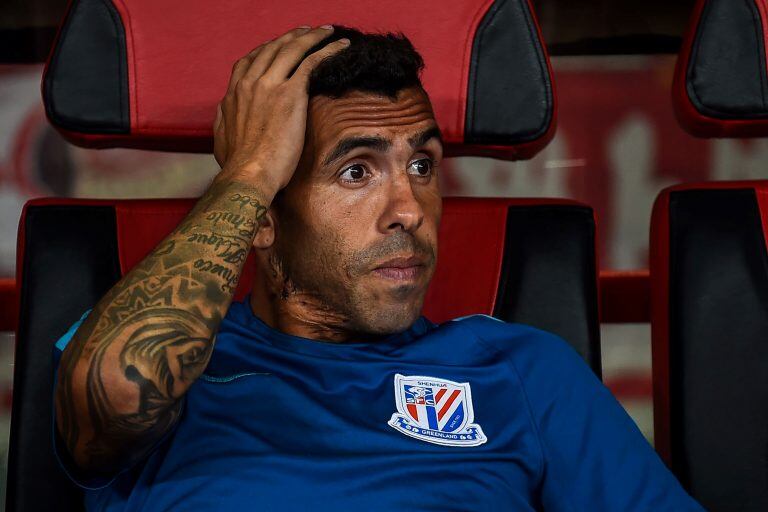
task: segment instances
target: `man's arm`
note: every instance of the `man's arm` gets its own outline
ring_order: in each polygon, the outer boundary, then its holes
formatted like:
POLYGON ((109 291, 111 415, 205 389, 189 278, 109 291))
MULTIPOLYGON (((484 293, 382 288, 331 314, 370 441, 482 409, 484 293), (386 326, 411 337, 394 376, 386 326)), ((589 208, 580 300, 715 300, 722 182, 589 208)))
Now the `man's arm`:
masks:
POLYGON ((145 455, 177 421, 184 394, 205 369, 212 352, 216 331, 232 300, 247 254, 276 192, 287 184, 296 168, 303 145, 308 100, 307 87, 309 73, 321 60, 347 46, 345 41, 332 43, 302 60, 305 52, 330 34, 330 30, 298 28, 257 48, 236 63, 214 127, 216 159, 223 167, 205 194, 178 227, 99 301, 62 353, 55 395, 57 429, 77 467, 91 472, 107 474, 128 466, 145 455))
POLYGON ((541 486, 541 502, 544 510, 555 512, 580 510, 611 511, 704 512, 703 508, 690 497, 644 438, 632 419, 571 346, 559 338, 544 331, 531 330, 519 339, 512 363, 521 380, 539 440, 544 462, 541 486))
POLYGON ((174 424, 179 411, 181 397, 204 369, 212 351, 214 334, 229 305, 260 217, 264 215, 268 201, 256 187, 235 181, 218 180, 174 232, 101 299, 62 354, 56 397, 58 427, 62 438, 79 467, 108 472, 139 457, 174 424))

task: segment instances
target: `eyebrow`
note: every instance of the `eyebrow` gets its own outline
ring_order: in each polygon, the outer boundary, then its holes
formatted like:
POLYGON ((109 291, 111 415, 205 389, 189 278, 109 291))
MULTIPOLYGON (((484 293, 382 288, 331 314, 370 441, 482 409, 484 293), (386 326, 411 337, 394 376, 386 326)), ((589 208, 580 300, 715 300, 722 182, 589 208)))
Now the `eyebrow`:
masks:
POLYGON ((342 157, 354 149, 360 147, 367 147, 373 149, 378 152, 386 152, 391 146, 391 141, 382 137, 372 136, 367 137, 351 137, 340 140, 331 152, 326 158, 323 163, 324 166, 329 165, 342 157))
POLYGON ((432 138, 437 138, 442 146, 443 140, 441 132, 438 126, 436 125, 408 139, 408 141, 412 148, 416 148, 423 145, 432 138))
MULTIPOLYGON (((387 152, 392 145, 392 141, 383 137, 373 136, 364 136, 360 137, 349 137, 339 141, 323 162, 323 166, 328 166, 342 157, 354 149, 360 147, 367 147, 379 152, 387 152)), ((413 136, 407 140, 412 148, 416 148, 423 145, 429 140, 436 137, 443 144, 442 135, 438 126, 433 126, 420 133, 413 136)))

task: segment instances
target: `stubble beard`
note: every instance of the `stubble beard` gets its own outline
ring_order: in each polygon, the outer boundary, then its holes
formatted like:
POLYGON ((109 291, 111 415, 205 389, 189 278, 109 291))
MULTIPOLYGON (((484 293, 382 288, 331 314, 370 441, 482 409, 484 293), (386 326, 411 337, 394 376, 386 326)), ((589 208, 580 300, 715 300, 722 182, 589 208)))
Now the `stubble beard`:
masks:
POLYGON ((427 285, 434 271, 436 255, 432 246, 403 231, 398 231, 373 245, 345 256, 338 253, 339 242, 321 243, 307 244, 307 249, 299 252, 305 255, 303 259, 295 252, 287 253, 276 248, 269 257, 272 273, 280 287, 279 296, 282 301, 300 301, 303 307, 313 310, 307 313, 315 322, 327 324, 328 329, 346 332, 356 337, 378 337, 404 331, 419 317, 427 285), (425 260, 426 284, 405 284, 385 290, 366 288, 363 283, 371 278, 371 271, 377 263, 396 255, 405 253, 417 255, 425 260), (311 259, 307 259, 306 254, 312 254, 311 259))

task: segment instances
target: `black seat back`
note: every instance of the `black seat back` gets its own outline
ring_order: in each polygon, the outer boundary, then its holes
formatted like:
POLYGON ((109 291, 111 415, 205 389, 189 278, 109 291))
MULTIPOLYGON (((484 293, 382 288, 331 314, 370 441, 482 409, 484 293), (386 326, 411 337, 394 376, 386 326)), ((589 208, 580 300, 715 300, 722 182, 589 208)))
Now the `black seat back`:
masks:
POLYGON ((768 181, 678 186, 664 191, 655 204, 651 247, 652 257, 654 409, 657 449, 681 482, 704 507, 711 511, 768 511, 768 358, 768 252, 765 238, 768 201, 768 181))

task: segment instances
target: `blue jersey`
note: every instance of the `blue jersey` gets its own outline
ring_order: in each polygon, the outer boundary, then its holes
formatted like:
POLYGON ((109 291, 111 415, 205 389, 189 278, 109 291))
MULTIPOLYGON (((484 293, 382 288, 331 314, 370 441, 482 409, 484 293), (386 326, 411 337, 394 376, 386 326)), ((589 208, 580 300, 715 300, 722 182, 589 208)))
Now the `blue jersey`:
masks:
MULTIPOLYGON (((551 333, 478 315, 435 325, 422 317, 407 332, 370 343, 330 343, 295 337, 273 330, 253 315, 247 301, 232 304, 218 332, 212 358, 203 376, 189 389, 178 425, 146 460, 107 481, 85 481, 87 510, 197 511, 483 511, 703 511, 678 483, 616 400, 571 347, 551 333)), ((75 327, 56 345, 62 350, 75 327)))

